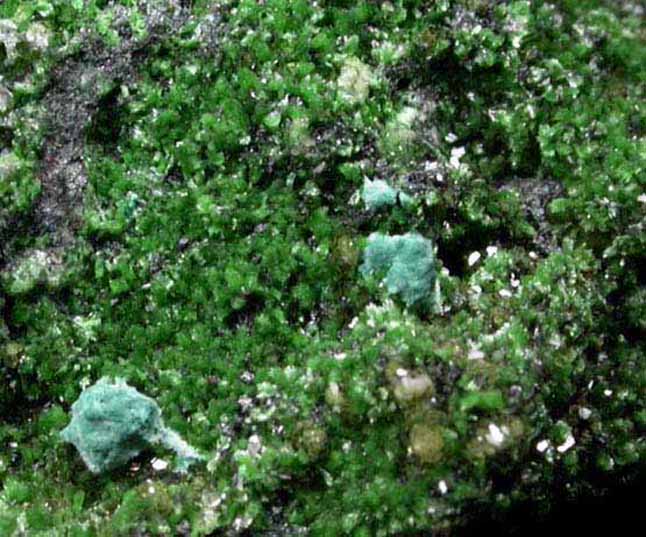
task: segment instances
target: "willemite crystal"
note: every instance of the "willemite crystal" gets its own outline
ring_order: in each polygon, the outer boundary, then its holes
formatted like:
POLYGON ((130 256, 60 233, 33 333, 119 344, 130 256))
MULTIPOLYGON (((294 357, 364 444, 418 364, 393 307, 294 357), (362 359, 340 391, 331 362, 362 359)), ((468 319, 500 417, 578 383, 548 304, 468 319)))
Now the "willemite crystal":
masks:
POLYGON ((200 455, 180 438, 178 434, 164 426, 160 408, 154 400, 140 393, 120 379, 112 380, 103 378, 91 387, 83 391, 79 398, 72 406, 72 421, 61 433, 62 439, 75 445, 87 467, 94 473, 101 473, 121 466, 152 444, 161 443, 175 451, 180 456, 179 469, 185 469, 190 461, 199 459, 200 455))

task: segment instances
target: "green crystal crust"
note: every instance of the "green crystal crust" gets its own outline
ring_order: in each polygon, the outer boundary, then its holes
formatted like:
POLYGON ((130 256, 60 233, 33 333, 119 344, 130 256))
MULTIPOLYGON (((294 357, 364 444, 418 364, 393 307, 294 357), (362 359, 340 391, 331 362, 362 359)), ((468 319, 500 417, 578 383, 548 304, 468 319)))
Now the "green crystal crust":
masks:
POLYGON ((364 261, 360 268, 361 273, 365 276, 376 274, 385 274, 383 281, 389 294, 400 296, 407 306, 412 306, 430 302, 436 279, 436 272, 432 242, 416 233, 409 233, 399 236, 387 236, 380 233, 374 233, 369 236, 364 256, 364 261))
POLYGON ((0 5, 0 536, 204 536, 460 536, 460 527, 503 537, 526 509, 527 521, 515 534, 532 533, 541 514, 582 499, 604 506, 570 518, 575 528, 542 534, 591 534, 578 526, 598 511, 613 526, 625 517, 610 515, 605 501, 614 488, 643 480, 646 457, 646 106, 646 40, 643 9, 638 0, 1 0, 0 5), (75 449, 59 437, 83 389, 103 377, 122 379, 156 401, 169 428, 122 471, 89 472, 75 449), (435 287, 429 286, 430 249, 421 240, 387 285, 397 251, 392 240, 414 232, 432 243, 435 287), (165 458, 169 446, 180 469, 195 458, 188 441, 209 455, 179 477, 165 458), (480 517, 496 521, 500 531, 485 532, 480 517), (372 260, 366 246, 373 231, 379 238, 372 260))

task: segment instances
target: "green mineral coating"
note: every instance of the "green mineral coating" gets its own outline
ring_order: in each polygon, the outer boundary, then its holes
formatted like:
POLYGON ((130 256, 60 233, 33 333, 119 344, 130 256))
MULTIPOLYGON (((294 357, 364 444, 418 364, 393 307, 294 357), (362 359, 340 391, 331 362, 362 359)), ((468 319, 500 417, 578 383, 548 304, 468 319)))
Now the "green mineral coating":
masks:
POLYGON ((577 527, 597 511, 613 527, 624 517, 608 513, 604 496, 624 484, 643 482, 646 457, 646 173, 646 40, 642 2, 628 0, 5 0, 0 1, 0 536, 173 536, 178 535, 356 536, 399 537, 482 533, 482 516, 499 522, 501 536, 527 512, 518 534, 533 533, 536 518, 590 498, 603 507, 572 518, 577 529, 553 534, 597 534, 577 527), (97 405, 88 415, 77 410, 92 389, 125 393, 133 405, 115 404, 125 421, 111 421, 97 405), (116 465, 98 476, 86 470, 82 458, 96 469, 116 465), (96 380, 122 377, 132 388, 96 380))
POLYGON ((398 201, 403 204, 409 204, 414 200, 409 195, 393 188, 386 181, 378 179, 372 180, 366 179, 361 192, 361 196, 367 208, 371 210, 375 210, 385 206, 389 206, 396 205, 398 201))
POLYGON ((436 276, 435 262, 432 242, 417 233, 408 233, 404 235, 387 236, 380 233, 374 233, 369 236, 364 255, 364 261, 360 268, 361 273, 366 276, 378 273, 386 273, 383 280, 389 294, 400 295, 406 305, 411 306, 431 300, 432 292, 435 286, 436 276))
POLYGON ((103 378, 82 392, 79 398, 72 406, 72 419, 68 426, 60 432, 60 436, 64 441, 74 444, 88 468, 95 473, 102 473, 123 465, 136 456, 145 448, 161 441, 167 446, 177 451, 181 458, 180 469, 185 470, 190 460, 198 458, 196 452, 182 441, 177 434, 165 428, 161 417, 161 410, 155 401, 129 386, 122 380, 113 381, 103 378))
POLYGON ((460 407, 462 411, 468 411, 472 409, 478 409, 486 411, 490 411, 501 410, 505 405, 504 399, 502 395, 499 391, 489 391, 485 392, 477 392, 469 393, 460 399, 460 407))

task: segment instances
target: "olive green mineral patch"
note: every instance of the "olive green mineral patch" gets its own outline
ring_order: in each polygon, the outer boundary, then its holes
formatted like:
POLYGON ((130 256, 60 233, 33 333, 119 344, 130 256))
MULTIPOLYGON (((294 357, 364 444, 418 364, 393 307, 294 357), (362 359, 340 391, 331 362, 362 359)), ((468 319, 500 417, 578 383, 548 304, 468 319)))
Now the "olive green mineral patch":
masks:
POLYGON ((185 470, 191 462, 201 458, 197 451, 184 442, 177 433, 164 427, 160 408, 154 400, 140 393, 120 379, 112 380, 103 377, 93 386, 83 391, 79 398, 72 406, 72 421, 61 433, 62 439, 75 445, 88 468, 94 473, 100 473, 122 466, 150 445, 160 443, 175 451, 179 457, 178 470, 185 470))
POLYGON ((423 424, 415 424, 410 431, 409 439, 411 452, 423 462, 433 464, 437 463, 441 460, 444 443, 441 431, 440 429, 423 424))
POLYGON ((367 99, 370 91, 370 86, 374 81, 374 77, 369 66, 362 62, 356 58, 352 57, 347 59, 343 66, 337 83, 339 95, 343 100, 351 104, 361 103, 367 99))

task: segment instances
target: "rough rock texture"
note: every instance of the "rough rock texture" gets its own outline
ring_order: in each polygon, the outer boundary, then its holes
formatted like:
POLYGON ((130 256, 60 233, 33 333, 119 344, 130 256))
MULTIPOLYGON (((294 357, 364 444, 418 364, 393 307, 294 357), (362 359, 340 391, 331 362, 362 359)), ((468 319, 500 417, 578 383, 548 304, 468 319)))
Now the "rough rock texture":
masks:
MULTIPOLYGON (((127 14, 117 8, 114 23, 116 32, 123 32, 118 46, 109 46, 90 35, 85 36, 81 32, 79 50, 54 68, 43 100, 45 132, 40 174, 41 193, 34 207, 34 219, 39 231, 52 233, 57 243, 70 243, 80 224, 84 188, 88 180, 84 162, 88 129, 92 120, 107 108, 115 106, 121 88, 135 85, 138 66, 146 60, 154 45, 178 30, 187 20, 190 13, 176 2, 169 2, 165 10, 152 9, 145 16, 146 35, 145 39, 137 39, 127 27, 127 14)), ((118 118, 114 110, 106 110, 109 114, 103 121, 107 122, 113 136, 118 136, 118 118)))

